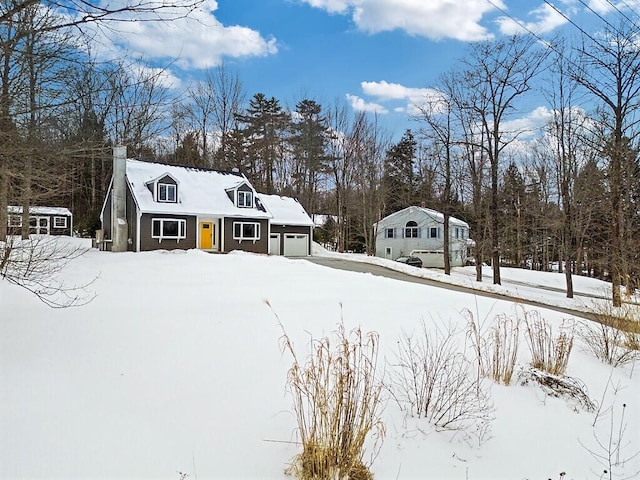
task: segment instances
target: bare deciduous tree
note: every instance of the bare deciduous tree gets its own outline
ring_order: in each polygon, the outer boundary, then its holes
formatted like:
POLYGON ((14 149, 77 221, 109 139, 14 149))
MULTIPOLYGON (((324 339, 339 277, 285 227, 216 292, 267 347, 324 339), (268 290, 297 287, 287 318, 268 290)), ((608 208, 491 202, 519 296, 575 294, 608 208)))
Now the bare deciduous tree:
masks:
POLYGON ((493 284, 500 284, 500 249, 498 225, 498 173, 503 150, 522 132, 505 132, 505 122, 515 110, 517 100, 532 89, 532 80, 543 66, 548 50, 539 46, 533 36, 516 35, 505 39, 477 43, 472 46, 469 57, 464 59, 462 77, 466 88, 474 91, 474 95, 467 98, 473 102, 465 106, 474 112, 482 127, 484 144, 480 146, 485 150, 490 164, 491 190, 489 211, 492 253, 493 284))
POLYGON ((629 143, 635 143, 640 131, 637 127, 640 117, 640 50, 637 46, 638 26, 622 24, 618 27, 607 24, 600 35, 584 37, 581 45, 577 50, 581 61, 575 67, 571 74, 574 80, 580 85, 598 102, 606 138, 602 143, 601 155, 608 160, 608 169, 611 216, 610 217, 610 269, 612 284, 612 299, 615 306, 619 307, 622 303, 620 288, 625 270, 625 254, 623 247, 623 199, 625 195, 623 179, 623 166, 629 143))

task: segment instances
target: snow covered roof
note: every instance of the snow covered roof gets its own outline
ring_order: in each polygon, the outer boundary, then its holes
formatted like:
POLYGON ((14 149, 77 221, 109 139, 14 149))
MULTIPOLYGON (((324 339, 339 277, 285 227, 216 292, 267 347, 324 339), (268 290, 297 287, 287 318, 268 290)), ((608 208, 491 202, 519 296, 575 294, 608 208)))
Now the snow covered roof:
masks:
MULTIPOLYGON (((29 213, 33 215, 51 215, 68 216, 72 216, 71 212, 68 208, 62 207, 33 206, 29 206, 29 213)), ((11 205, 7 207, 8 214, 22 214, 23 210, 23 206, 13 206, 11 205)))
MULTIPOLYGON (((416 214, 426 216, 438 223, 444 223, 444 215, 440 212, 428 208, 413 206, 411 206, 393 213, 382 219, 377 223, 386 223, 386 221, 400 214, 416 214)), ((469 224, 455 217, 451 216, 449 219, 449 225, 460 226, 469 228, 469 224)))
POLYGON ((260 198, 269 212, 273 215, 272 223, 283 225, 306 226, 313 226, 314 224, 312 220, 299 202, 293 198, 276 195, 258 194, 260 198))
POLYGON ((261 218, 270 218, 271 214, 258 208, 238 208, 227 194, 227 190, 232 190, 246 183, 253 191, 252 185, 241 173, 208 170, 140 161, 127 158, 126 165, 126 177, 138 205, 142 213, 162 213, 188 215, 220 215, 238 217, 261 218), (178 203, 156 202, 147 184, 161 178, 169 174, 178 184, 178 203))

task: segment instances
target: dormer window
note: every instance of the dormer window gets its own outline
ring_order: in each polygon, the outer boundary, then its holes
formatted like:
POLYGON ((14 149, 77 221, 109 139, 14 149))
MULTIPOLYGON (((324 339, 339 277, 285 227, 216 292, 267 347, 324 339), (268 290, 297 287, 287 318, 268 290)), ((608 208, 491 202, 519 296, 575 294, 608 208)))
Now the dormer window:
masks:
POLYGON ((176 203, 177 201, 177 189, 175 184, 161 183, 157 183, 157 201, 161 202, 165 202, 176 203))
POLYGON ((253 208, 253 192, 249 191, 237 191, 237 206, 243 208, 253 208))

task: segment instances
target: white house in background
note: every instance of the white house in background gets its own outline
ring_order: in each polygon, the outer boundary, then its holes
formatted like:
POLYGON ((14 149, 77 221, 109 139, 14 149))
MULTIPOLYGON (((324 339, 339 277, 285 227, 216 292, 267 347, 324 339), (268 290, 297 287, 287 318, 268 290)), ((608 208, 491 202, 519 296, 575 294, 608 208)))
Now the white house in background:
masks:
MULTIPOLYGON (((434 210, 415 206, 411 206, 385 217, 374 225, 374 231, 376 235, 376 256, 396 260, 399 256, 412 255, 417 256, 423 260, 423 266, 440 268, 444 268, 444 215, 434 210)), ((466 264, 468 247, 472 245, 473 241, 469 239, 469 225, 465 222, 454 217, 449 217, 449 231, 450 237, 449 246, 451 266, 462 266, 466 264)))

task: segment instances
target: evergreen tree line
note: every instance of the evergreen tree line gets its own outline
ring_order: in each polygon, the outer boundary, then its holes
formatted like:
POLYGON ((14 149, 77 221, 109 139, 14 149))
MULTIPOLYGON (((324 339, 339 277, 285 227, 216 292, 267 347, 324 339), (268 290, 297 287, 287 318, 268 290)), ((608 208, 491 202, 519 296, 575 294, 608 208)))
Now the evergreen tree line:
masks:
MULTIPOLYGON (((239 76, 223 65, 208 71, 202 80, 179 92, 168 87, 169 77, 163 70, 141 68, 136 61, 99 62, 88 53, 91 39, 73 34, 66 18, 32 1, 12 10, 10 1, 0 13, 0 241, 8 235, 6 205, 63 205, 73 209, 77 231, 91 235, 99 225, 99 214, 111 174, 111 146, 126 145, 130 157, 143 160, 243 172, 260 192, 296 196, 310 214, 328 214, 329 221, 316 235, 340 251, 374 251, 374 223, 385 215, 410 205, 422 205, 468 221, 475 244, 473 252, 479 282, 485 262, 492 265, 493 283, 500 283, 500 264, 545 270, 557 265, 567 276, 567 296, 572 296, 571 274, 591 275, 612 280, 614 303, 620 303, 619 286, 637 280, 639 269, 640 198, 637 117, 640 95, 640 54, 635 41, 638 27, 627 20, 615 27, 606 23, 600 35, 542 43, 533 35, 521 35, 474 43, 450 71, 443 73, 412 117, 417 125, 394 144, 375 116, 352 110, 342 101, 324 105, 309 95, 289 107, 261 92, 248 99, 239 76), (546 100, 547 123, 541 128, 532 129, 520 121, 533 94, 546 100)), ((28 221, 23 221, 23 235, 28 235, 28 221)))

